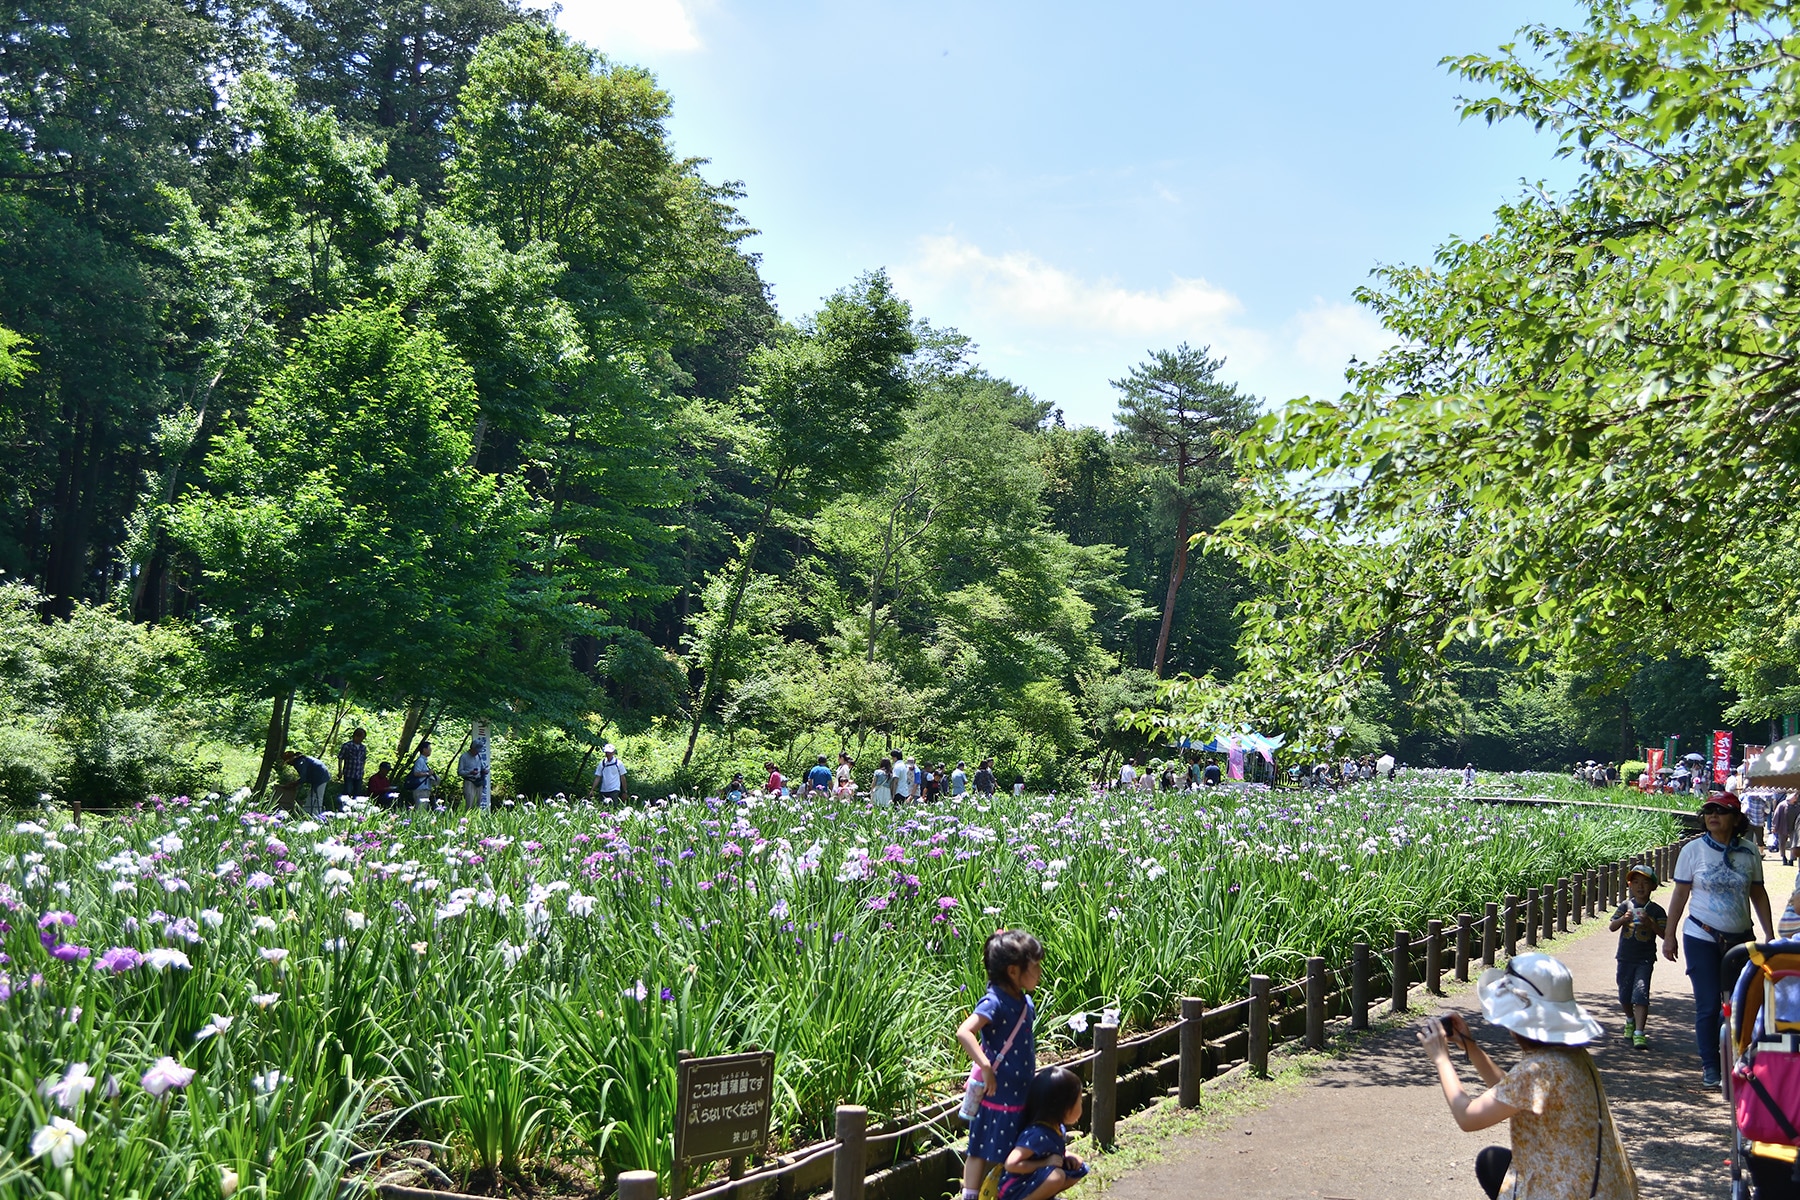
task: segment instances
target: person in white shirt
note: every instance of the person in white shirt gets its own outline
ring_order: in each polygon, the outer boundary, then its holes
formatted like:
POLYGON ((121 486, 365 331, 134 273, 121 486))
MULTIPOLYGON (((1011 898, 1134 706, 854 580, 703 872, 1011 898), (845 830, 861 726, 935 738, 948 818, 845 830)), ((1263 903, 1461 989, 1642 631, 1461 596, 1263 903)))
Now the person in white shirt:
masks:
POLYGON ((617 754, 615 746, 609 743, 604 746, 602 758, 596 767, 593 784, 589 795, 591 799, 597 796, 603 803, 616 804, 623 802, 627 772, 617 754))
POLYGON ((480 806, 482 798, 482 783, 487 771, 482 759, 482 743, 475 742, 459 756, 457 772, 462 782, 463 801, 466 808, 480 806))
POLYGON ((1472 764, 1467 764, 1463 770, 1462 777, 1462 784, 1464 788, 1474 788, 1476 781, 1476 774, 1472 764))
POLYGON ((964 762, 959 761, 950 776, 949 787, 951 797, 959 797, 965 794, 967 790, 968 780, 964 762))
POLYGON ((436 777, 429 761, 433 746, 428 742, 423 742, 419 747, 409 782, 409 786, 416 807, 423 807, 430 802, 431 793, 436 781, 436 777))
POLYGON ((896 802, 905 802, 918 794, 918 772, 915 759, 909 755, 896 769, 896 802))
POLYGON ((1134 759, 1127 759, 1120 769, 1118 780, 1120 787, 1129 789, 1134 785, 1137 778, 1137 773, 1134 759))

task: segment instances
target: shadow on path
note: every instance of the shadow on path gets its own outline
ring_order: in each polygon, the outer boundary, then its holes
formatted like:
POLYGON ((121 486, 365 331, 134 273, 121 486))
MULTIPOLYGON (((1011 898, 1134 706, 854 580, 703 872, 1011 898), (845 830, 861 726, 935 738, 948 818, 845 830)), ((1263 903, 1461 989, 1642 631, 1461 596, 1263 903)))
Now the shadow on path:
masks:
MULTIPOLYGON (((1349 1200, 1435 1200, 1441 1196, 1484 1200, 1473 1174, 1474 1157, 1484 1145, 1508 1143, 1505 1126, 1466 1135, 1455 1126, 1412 1029, 1404 1028, 1364 1037, 1346 1058, 1329 1061, 1308 1077, 1304 1086, 1265 1109, 1241 1117, 1223 1131, 1176 1139, 1165 1148, 1165 1159, 1115 1181, 1107 1191, 1108 1200, 1236 1200, 1242 1198, 1349 1200)), ((1580 1001, 1608 1030, 1593 1052, 1644 1197, 1725 1197, 1728 1193, 1731 1116, 1717 1092, 1702 1089, 1693 1032, 1693 1004, 1683 964, 1659 961, 1654 977, 1648 1049, 1634 1049, 1625 1035, 1615 982, 1616 940, 1601 917, 1539 947, 1570 966, 1580 1001)), ((1520 1057, 1509 1036, 1475 1016, 1469 1024, 1503 1071, 1520 1057)), ((1415 1021, 1434 1011, 1480 1012, 1472 990, 1442 1003, 1415 991, 1415 1021)), ((1794 886, 1794 871, 1765 862, 1770 894, 1778 908, 1794 886)), ((1460 1052, 1454 1055, 1466 1088, 1477 1095, 1482 1087, 1460 1052)))

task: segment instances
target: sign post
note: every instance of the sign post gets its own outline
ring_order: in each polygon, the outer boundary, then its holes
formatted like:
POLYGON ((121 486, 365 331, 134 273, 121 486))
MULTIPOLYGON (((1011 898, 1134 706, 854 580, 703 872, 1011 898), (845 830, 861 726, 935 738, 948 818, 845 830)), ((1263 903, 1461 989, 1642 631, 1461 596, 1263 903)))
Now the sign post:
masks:
POLYGON ((490 728, 489 722, 485 721, 476 722, 472 730, 472 748, 477 753, 480 765, 480 786, 479 809, 484 812, 491 811, 491 773, 490 728))
POLYGON ((1713 782, 1717 785, 1723 786, 1731 772, 1731 764, 1733 740, 1733 734, 1727 730, 1715 730, 1712 736, 1713 761, 1712 766, 1713 782))
POLYGON ((673 1196, 685 1195, 691 1166, 724 1159, 740 1160, 749 1155, 761 1155, 766 1148, 771 1114, 774 1055, 767 1051, 705 1058, 682 1057, 678 1064, 678 1107, 676 1115, 673 1196))

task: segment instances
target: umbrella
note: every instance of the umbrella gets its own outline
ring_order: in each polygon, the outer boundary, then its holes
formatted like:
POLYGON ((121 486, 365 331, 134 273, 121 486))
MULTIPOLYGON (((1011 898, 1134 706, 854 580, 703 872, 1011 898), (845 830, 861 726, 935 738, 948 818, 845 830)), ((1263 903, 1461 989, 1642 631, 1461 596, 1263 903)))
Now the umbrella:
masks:
POLYGON ((1706 761, 1705 756, 1695 752, 1691 752, 1684 756, 1682 762, 1704 763, 1706 761))

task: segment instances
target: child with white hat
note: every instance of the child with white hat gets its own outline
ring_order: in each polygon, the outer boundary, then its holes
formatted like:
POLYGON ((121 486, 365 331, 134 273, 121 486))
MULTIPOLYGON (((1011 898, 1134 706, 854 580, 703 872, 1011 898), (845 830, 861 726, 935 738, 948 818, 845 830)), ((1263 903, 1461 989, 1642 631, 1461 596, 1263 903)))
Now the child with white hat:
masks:
POLYGON ((1489 1198, 1498 1198, 1510 1170, 1514 1197, 1592 1197, 1596 1200, 1636 1200, 1637 1183, 1616 1130, 1597 1070, 1584 1047, 1604 1031, 1575 1000, 1572 977, 1563 963, 1546 954, 1530 953, 1512 958, 1505 968, 1485 971, 1476 988, 1487 1020, 1510 1031, 1523 1056, 1512 1070, 1503 1074, 1473 1037, 1460 1014, 1429 1021, 1419 1031, 1419 1041, 1437 1069, 1447 1103, 1460 1128, 1472 1132, 1510 1120, 1511 1150, 1493 1145, 1479 1152, 1475 1174, 1489 1198), (1447 1050, 1452 1039, 1461 1047, 1489 1089, 1472 1100, 1464 1090, 1447 1050))

